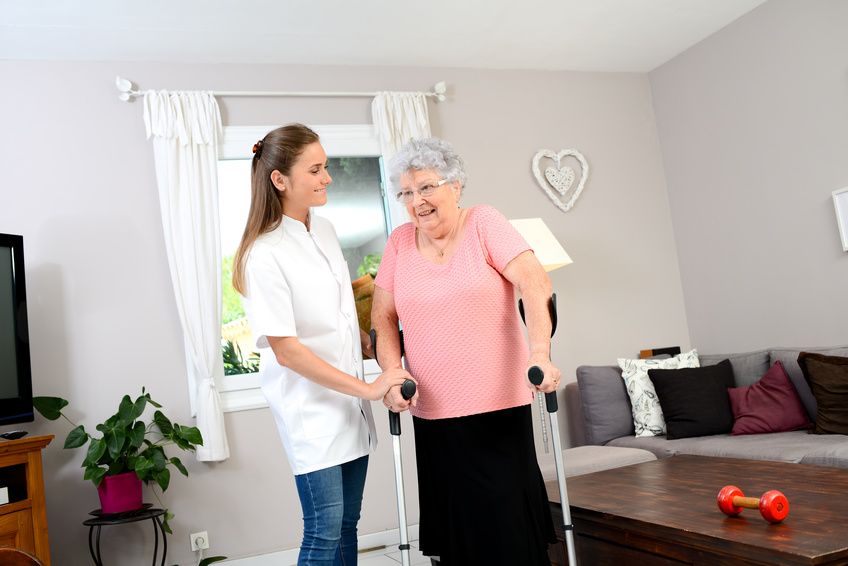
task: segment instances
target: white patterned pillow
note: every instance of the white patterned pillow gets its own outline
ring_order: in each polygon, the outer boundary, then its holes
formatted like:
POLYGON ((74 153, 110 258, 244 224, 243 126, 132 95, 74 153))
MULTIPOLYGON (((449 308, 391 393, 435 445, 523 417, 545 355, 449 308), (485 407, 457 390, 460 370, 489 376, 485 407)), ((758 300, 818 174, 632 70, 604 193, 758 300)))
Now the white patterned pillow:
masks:
POLYGON ((660 436, 666 434, 666 426, 658 398, 654 387, 648 376, 648 369, 666 369, 695 368, 700 367, 697 350, 693 349, 689 352, 679 354, 671 358, 663 359, 634 359, 618 358, 618 363, 622 370, 622 374, 631 403, 636 437, 660 436))

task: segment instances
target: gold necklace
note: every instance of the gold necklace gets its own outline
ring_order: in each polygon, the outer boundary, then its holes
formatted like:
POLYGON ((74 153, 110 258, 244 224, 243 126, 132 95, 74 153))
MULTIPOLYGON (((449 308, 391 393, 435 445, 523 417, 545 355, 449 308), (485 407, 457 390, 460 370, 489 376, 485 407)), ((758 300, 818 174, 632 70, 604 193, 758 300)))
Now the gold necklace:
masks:
POLYGON ((447 243, 443 248, 439 248, 436 244, 434 239, 430 238, 428 235, 424 234, 427 237, 431 244, 436 250, 439 258, 443 257, 445 251, 450 244, 454 235, 459 219, 461 216, 461 209, 454 224, 454 225, 449 235, 447 243))

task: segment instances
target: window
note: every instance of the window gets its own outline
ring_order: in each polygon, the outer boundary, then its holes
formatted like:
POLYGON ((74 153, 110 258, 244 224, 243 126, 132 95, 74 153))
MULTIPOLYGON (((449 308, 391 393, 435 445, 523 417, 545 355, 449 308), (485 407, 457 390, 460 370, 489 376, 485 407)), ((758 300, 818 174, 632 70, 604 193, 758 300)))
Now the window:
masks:
MULTIPOLYGON (((389 232, 398 221, 392 219, 398 214, 385 194, 379 143, 371 125, 357 126, 314 127, 328 156, 330 174, 333 178, 328 203, 316 212, 333 222, 349 267, 352 282, 359 277, 358 269, 368 255, 382 252, 389 232)), ((268 405, 259 389, 258 374, 241 372, 239 368, 254 365, 258 368, 253 339, 241 303, 241 298, 231 285, 231 264, 246 222, 250 200, 250 168, 253 144, 274 127, 225 127, 219 154, 218 175, 220 222, 224 272, 224 315, 222 332, 225 368, 234 368, 217 384, 225 412, 263 407, 268 405)), ((374 360, 366 360, 366 376, 378 375, 380 371, 374 360)))

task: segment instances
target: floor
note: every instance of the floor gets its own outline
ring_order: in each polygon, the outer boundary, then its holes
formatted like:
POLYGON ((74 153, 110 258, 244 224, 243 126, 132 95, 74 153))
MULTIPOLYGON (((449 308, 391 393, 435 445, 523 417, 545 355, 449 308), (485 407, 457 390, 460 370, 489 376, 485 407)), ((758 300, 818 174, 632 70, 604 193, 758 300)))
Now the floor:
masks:
MULTIPOLYGON (((398 549, 398 538, 392 535, 392 531, 387 531, 381 535, 366 535, 360 538, 360 550, 358 558, 358 566, 397 566, 403 564, 401 553, 398 549)), ((290 549, 285 551, 222 562, 224 564, 235 566, 277 566, 281 565, 294 566, 297 562, 299 549, 290 549)), ((419 540, 414 538, 410 542, 410 566, 431 566, 430 559, 424 556, 418 549, 419 540)), ((417 537, 418 526, 414 525, 410 527, 409 537, 417 537)))
MULTIPOLYGON (((396 566, 402 563, 401 553, 396 546, 392 546, 381 549, 365 552, 361 551, 359 555, 358 566, 396 566)), ((430 559, 426 557, 418 550, 417 546, 418 540, 410 541, 410 566, 430 566, 430 559)))

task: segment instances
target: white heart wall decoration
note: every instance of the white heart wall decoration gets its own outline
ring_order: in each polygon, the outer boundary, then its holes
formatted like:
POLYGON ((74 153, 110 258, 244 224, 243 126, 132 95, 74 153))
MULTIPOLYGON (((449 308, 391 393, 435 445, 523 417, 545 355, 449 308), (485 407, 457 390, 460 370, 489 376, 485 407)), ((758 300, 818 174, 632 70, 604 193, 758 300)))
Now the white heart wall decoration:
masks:
POLYGON ((588 177, 589 170, 588 165, 584 157, 579 151, 572 149, 563 150, 557 153, 547 149, 541 149, 535 155, 532 162, 532 167, 535 178, 539 184, 556 206, 564 212, 568 212, 574 205, 581 193, 588 177), (564 203, 559 197, 564 197, 573 184, 575 173, 571 167, 562 166, 562 158, 571 156, 578 160, 581 166, 582 170, 579 182, 570 199, 564 203), (548 158, 556 161, 556 167, 547 167, 543 176, 539 167, 541 158, 548 158))
POLYGON ((566 166, 558 169, 553 167, 547 167, 545 171, 545 178, 560 195, 564 196, 573 183, 575 174, 571 167, 566 166))

